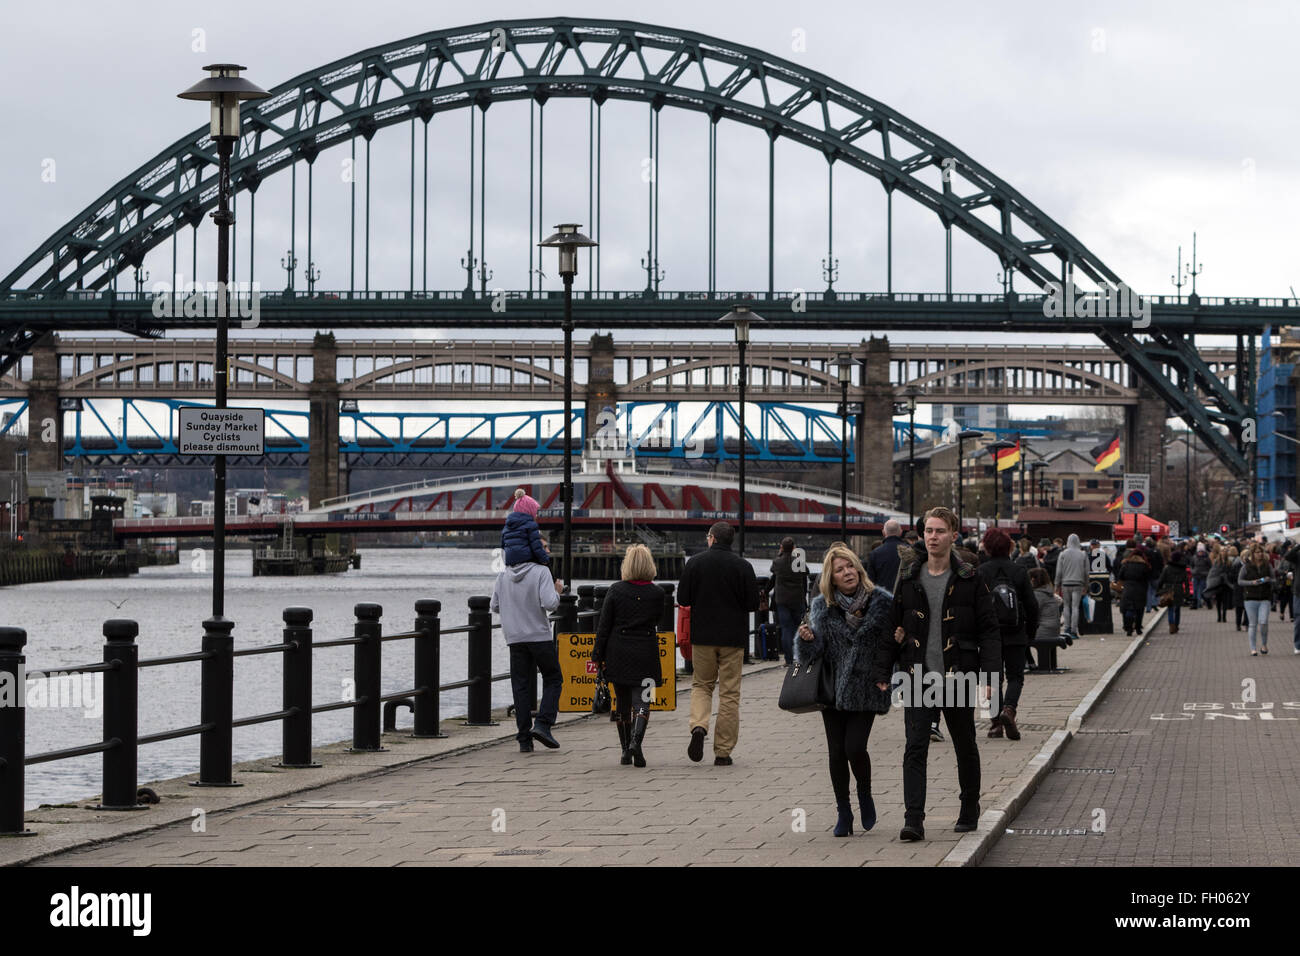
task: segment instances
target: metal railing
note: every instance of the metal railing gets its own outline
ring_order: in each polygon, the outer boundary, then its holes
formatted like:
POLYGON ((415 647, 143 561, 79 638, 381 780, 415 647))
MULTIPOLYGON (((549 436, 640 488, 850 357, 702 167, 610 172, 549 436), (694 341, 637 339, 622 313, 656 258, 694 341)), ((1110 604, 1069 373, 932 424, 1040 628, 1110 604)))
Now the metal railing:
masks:
MULTIPOLYGON (((491 685, 511 675, 491 673, 492 631, 501 625, 493 623, 488 596, 469 597, 468 624, 442 630, 439 600, 417 600, 412 630, 388 635, 382 633, 380 604, 357 603, 353 637, 314 642, 310 607, 289 607, 283 611, 284 626, 282 643, 235 650, 232 634, 233 622, 219 617, 205 621, 201 649, 193 653, 146 659, 138 658, 138 622, 119 619, 105 621, 103 662, 55 669, 58 674, 104 673, 103 736, 98 742, 30 755, 25 753, 25 708, 13 694, 0 699, 0 835, 24 833, 24 769, 31 765, 103 753, 102 810, 137 809, 137 767, 139 746, 194 735, 200 736, 199 786, 233 787, 233 728, 277 721, 282 723, 281 767, 312 768, 312 715, 351 708, 353 720, 351 753, 381 751, 381 719, 405 702, 414 712, 413 738, 440 737, 440 695, 444 690, 467 689, 467 726, 491 726, 491 685), (138 735, 138 678, 140 669, 192 662, 201 663, 199 724, 142 736, 138 735), (282 706, 278 711, 234 718, 234 658, 283 654, 282 706), (312 704, 312 662, 315 649, 352 646, 355 699, 325 704, 312 704), (397 640, 414 640, 412 688, 397 692, 382 694, 382 645, 397 640), (467 634, 467 677, 463 680, 441 684, 440 646, 443 634, 467 634)), ((27 632, 21 628, 0 627, 0 685, 25 696, 27 632)))

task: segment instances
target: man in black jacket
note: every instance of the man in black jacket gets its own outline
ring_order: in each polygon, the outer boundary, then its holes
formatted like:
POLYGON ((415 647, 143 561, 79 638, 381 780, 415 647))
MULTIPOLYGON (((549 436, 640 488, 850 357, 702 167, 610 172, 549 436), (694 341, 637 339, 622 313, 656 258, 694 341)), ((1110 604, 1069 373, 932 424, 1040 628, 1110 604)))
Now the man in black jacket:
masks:
POLYGON ((955 828, 956 833, 976 830, 979 814, 980 766, 974 726, 975 686, 980 684, 979 700, 988 702, 994 675, 1000 670, 1001 654, 999 627, 990 590, 973 567, 951 554, 958 527, 957 517, 945 507, 928 510, 923 524, 926 558, 901 569, 893 607, 894 640, 880 642, 872 675, 880 689, 888 689, 895 663, 904 674, 903 697, 906 740, 903 770, 905 821, 899 840, 924 840, 926 773, 930 725, 941 710, 947 723, 957 757, 961 805, 955 828), (918 688, 927 684, 924 695, 918 688))
POLYGON ((770 569, 770 585, 781 635, 781 644, 787 667, 791 664, 793 652, 793 639, 805 609, 809 574, 807 570, 806 553, 801 549, 796 549, 793 537, 782 538, 779 556, 772 561, 770 569))
POLYGON ((900 563, 899 550, 902 543, 901 526, 897 520, 889 519, 883 525, 883 541, 869 553, 866 565, 868 576, 872 582, 892 592, 894 588, 900 563))
POLYGON ((988 557, 978 568, 977 573, 993 594, 995 612, 999 618, 1002 662, 1006 686, 999 699, 1003 705, 994 717, 988 736, 992 738, 1006 738, 1015 741, 1022 738, 1016 723, 1016 713, 1024 681, 1026 653, 1030 637, 1037 632, 1039 616, 1037 600, 1033 592, 1026 569, 1010 559, 1011 541, 1008 535, 998 528, 989 528, 983 539, 983 549, 988 557))
POLYGON ((755 573, 750 563, 730 550, 735 530, 725 522, 716 522, 707 535, 708 549, 688 559, 676 590, 679 604, 690 608, 691 638, 694 666, 691 703, 689 759, 700 762, 712 707, 714 685, 718 686, 718 710, 714 741, 715 765, 732 765, 731 753, 738 739, 741 674, 744 650, 749 636, 749 613, 757 609, 759 597, 755 573))

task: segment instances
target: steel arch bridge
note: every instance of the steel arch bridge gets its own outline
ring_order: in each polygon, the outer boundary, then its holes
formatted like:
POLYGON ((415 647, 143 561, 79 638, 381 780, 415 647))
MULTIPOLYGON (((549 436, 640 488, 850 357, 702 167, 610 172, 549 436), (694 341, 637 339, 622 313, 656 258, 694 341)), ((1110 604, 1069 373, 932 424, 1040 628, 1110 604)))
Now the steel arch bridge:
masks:
MULTIPOLYGON (((710 120, 709 290, 697 301, 647 308, 644 320, 717 308, 716 130, 722 119, 765 130, 769 140, 768 300, 773 299, 774 142, 781 137, 822 153, 828 166, 828 220, 833 221, 833 176, 836 163, 876 178, 887 195, 890 264, 885 295, 892 306, 892 202, 895 191, 936 215, 946 236, 946 297, 917 311, 888 309, 884 313, 901 322, 942 323, 945 313, 971 327, 1002 328, 1033 321, 1035 333, 1047 329, 1035 302, 1019 303, 1011 279, 1018 272, 1037 288, 1076 277, 1103 288, 1120 283, 1120 277, 1057 222, 965 152, 890 107, 799 64, 703 34, 630 22, 565 18, 497 21, 418 35, 335 61, 274 87, 271 97, 249 109, 231 170, 234 190, 251 196, 268 176, 290 170, 305 160, 309 176, 320 151, 362 138, 367 149, 376 131, 400 123, 427 124, 440 112, 468 109, 483 116, 493 103, 530 99, 541 112, 553 97, 587 98, 595 113, 610 99, 648 104, 651 162, 657 162, 658 116, 665 106, 702 113, 710 120), (951 293, 952 229, 957 228, 995 255, 1005 275, 1004 304, 961 301, 951 293)), ((40 334, 70 320, 78 293, 111 290, 120 272, 141 267, 147 254, 186 227, 196 227, 216 202, 216 153, 205 127, 189 133, 127 176, 43 243, 0 281, 1 306, 0 371, 12 364, 40 334)), ((1190 334, 1215 330, 1252 334, 1263 325, 1258 300, 1171 305, 1139 336, 1129 322, 1087 318, 1069 327, 1095 332, 1239 474, 1249 470, 1239 437, 1254 404, 1241 383, 1254 383, 1253 342, 1234 392, 1199 357, 1190 334), (1162 366, 1182 369, 1175 382, 1165 376, 1162 366), (1210 398, 1204 406, 1192 396, 1199 390, 1210 398), (1226 426, 1235 442, 1214 426, 1226 426)), ((842 308, 834 284, 833 229, 828 221, 827 289, 814 304, 814 315, 781 317, 783 322, 813 325, 829 316, 849 327, 865 327, 864 308, 842 308)), ((368 304, 312 302, 303 310, 290 298, 273 320, 319 325, 323 313, 338 327, 373 308, 368 304)), ((90 309, 92 326, 152 332, 146 302, 122 311, 109 294, 107 307, 90 309)), ((647 300, 658 294, 658 182, 652 177, 647 196, 647 300)), ((540 289, 534 297, 530 257, 529 291, 510 321, 558 320, 558 303, 540 289)), ((388 324, 448 324, 448 316, 406 301, 388 312, 388 324)), ((472 177, 470 242, 465 264, 469 294, 476 265, 483 294, 487 281, 482 221, 475 257, 472 177)), ((412 145, 411 295, 415 291, 414 149, 412 145)), ((461 323, 483 325, 487 298, 463 313, 461 323)), ((598 299, 577 316, 597 324, 605 306, 598 299)))

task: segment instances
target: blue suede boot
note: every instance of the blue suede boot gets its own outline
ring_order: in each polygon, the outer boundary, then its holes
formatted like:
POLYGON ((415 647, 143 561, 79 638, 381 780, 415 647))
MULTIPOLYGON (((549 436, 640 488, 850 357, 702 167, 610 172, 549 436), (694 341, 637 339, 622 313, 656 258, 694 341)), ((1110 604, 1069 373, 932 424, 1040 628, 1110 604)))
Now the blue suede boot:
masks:
POLYGON ((851 807, 851 803, 847 800, 841 801, 837 801, 838 819, 833 832, 835 837, 845 837, 852 834, 853 830, 853 817, 851 807))

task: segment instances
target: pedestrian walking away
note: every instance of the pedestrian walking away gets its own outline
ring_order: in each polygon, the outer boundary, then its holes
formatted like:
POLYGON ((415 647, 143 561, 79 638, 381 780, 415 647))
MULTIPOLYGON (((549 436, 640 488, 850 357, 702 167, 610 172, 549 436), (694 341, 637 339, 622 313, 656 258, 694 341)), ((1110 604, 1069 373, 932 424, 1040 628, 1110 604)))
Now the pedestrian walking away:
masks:
POLYGON ((1025 656, 1030 636, 1037 632, 1039 621, 1039 603, 1030 584, 1029 571, 1010 559, 1011 541, 1008 535, 998 528, 990 528, 983 538, 983 548, 989 559, 979 565, 977 574, 993 594, 993 604, 999 623, 1002 658, 999 698, 1003 705, 993 717, 988 736, 995 739, 1005 737, 1013 742, 1022 738, 1017 725, 1017 713, 1025 675, 1025 656))
POLYGON ((1204 542, 1198 542, 1196 548, 1191 565, 1193 580, 1193 610, 1199 609, 1206 599, 1207 582, 1212 565, 1211 557, 1204 542))
POLYGON ((679 604, 690 607, 694 667, 691 697, 689 759, 700 762, 713 704, 714 687, 718 688, 718 711, 714 731, 714 765, 728 766, 734 761, 731 755, 739 736, 740 689, 743 657, 749 634, 749 615, 758 607, 758 591, 755 573, 751 564, 730 550, 735 530, 724 521, 712 525, 706 539, 709 548, 686 561, 676 593, 679 604))
POLYGON ((779 555, 770 564, 770 585, 776 610, 785 664, 790 665, 792 657, 794 636, 806 607, 805 601, 808 588, 807 558, 803 549, 796 548, 793 537, 784 537, 781 542, 779 555))
MULTIPOLYGON (((561 582, 552 578, 551 571, 540 563, 526 562, 508 566, 497 575, 491 599, 491 611, 500 614, 502 633, 509 649, 510 673, 520 752, 532 752, 534 739, 553 749, 560 746, 551 732, 558 715, 558 705, 563 682, 558 656, 548 613, 558 606, 563 587, 561 582), (535 716, 530 711, 538 671, 543 681, 542 698, 535 716)), ((541 546, 548 549, 544 537, 541 546)))
POLYGON ((1078 534, 1069 534, 1067 541, 1067 546, 1058 556, 1054 578, 1057 592, 1062 597, 1064 612, 1062 630, 1064 634, 1076 640, 1079 636, 1078 631, 1080 603, 1087 585, 1089 571, 1087 557, 1082 548, 1078 534))
POLYGON ((867 747, 875 716, 890 710, 889 692, 873 685, 870 677, 878 646, 889 638, 893 596, 886 588, 874 584, 851 549, 837 542, 825 554, 820 592, 812 602, 808 622, 799 628, 800 643, 796 651, 802 664, 822 659, 835 675, 835 705, 822 711, 831 780, 838 816, 833 835, 844 838, 853 832, 853 812, 849 789, 850 769, 856 782, 862 830, 871 831, 877 819, 871 784, 871 763, 867 747))
POLYGON ((973 687, 979 684, 981 702, 990 703, 992 679, 1002 665, 999 626, 990 590, 973 567, 951 553, 958 530, 957 518, 949 509, 940 507, 928 510, 923 524, 926 558, 902 569, 890 616, 894 639, 880 643, 872 673, 879 689, 888 690, 895 663, 904 674, 904 721, 906 742, 903 763, 905 821, 899 840, 923 840, 927 778, 926 773, 930 724, 941 710, 947 724, 956 756, 960 794, 960 809, 954 831, 973 832, 979 821, 981 784, 979 755, 975 736, 973 687), (938 681, 940 707, 927 706, 927 696, 914 693, 918 683, 933 686, 938 681), (926 674, 917 682, 917 669, 926 674))
POLYGON ((1140 545, 1133 545, 1128 548, 1116 574, 1116 579, 1123 589, 1120 598, 1120 605, 1125 635, 1131 635, 1142 630, 1142 620, 1147 598, 1148 583, 1151 578, 1151 569, 1140 545))
POLYGON ((900 561, 900 548, 903 544, 901 525, 896 519, 888 519, 882 529, 883 541, 868 554, 865 570, 872 582, 891 591, 895 587, 900 561))
POLYGON ((1167 618, 1170 634, 1178 634, 1181 618, 1181 610, 1186 598, 1188 569, 1184 552, 1180 549, 1175 549, 1166 556, 1162 554, 1165 564, 1156 585, 1157 593, 1169 599, 1167 607, 1167 618))
POLYGON ((621 568, 621 580, 609 588, 601 609, 591 659, 614 687, 616 705, 610 717, 616 724, 622 750, 620 764, 646 767, 643 748, 655 687, 662 684, 658 640, 658 630, 665 598, 664 592, 654 581, 658 569, 646 545, 634 544, 627 549, 621 568))

